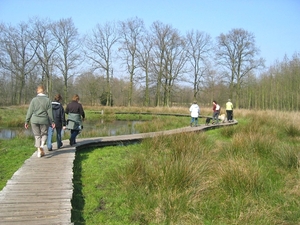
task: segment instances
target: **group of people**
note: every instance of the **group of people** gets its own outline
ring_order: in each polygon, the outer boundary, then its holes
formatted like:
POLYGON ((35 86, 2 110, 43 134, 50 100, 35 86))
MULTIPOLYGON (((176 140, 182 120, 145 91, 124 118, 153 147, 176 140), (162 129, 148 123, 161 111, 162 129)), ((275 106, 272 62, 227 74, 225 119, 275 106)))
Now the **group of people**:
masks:
MULTIPOLYGON (((197 101, 194 101, 192 105, 190 106, 189 110, 191 114, 191 118, 190 125, 191 126, 195 125, 196 127, 198 124, 198 118, 200 114, 200 108, 197 103, 197 101)), ((212 121, 213 119, 212 123, 214 123, 218 124, 219 122, 220 109, 221 109, 220 105, 214 100, 213 102, 213 106, 212 111, 213 109, 212 121)), ((233 122, 233 104, 231 101, 231 99, 228 99, 228 101, 226 104, 226 111, 227 121, 229 122, 233 122)))
MULTIPOLYGON (((61 134, 64 129, 70 130, 70 135, 69 144, 72 145, 76 144, 76 138, 83 127, 82 124, 85 118, 85 113, 82 106, 79 102, 79 97, 76 93, 73 97, 71 102, 67 105, 65 111, 61 103, 62 97, 60 94, 55 95, 53 103, 44 92, 44 87, 41 85, 37 87, 37 96, 32 99, 28 108, 25 121, 25 129, 28 129, 30 121, 35 140, 35 146, 37 149, 37 156, 41 157, 45 155, 44 147, 47 144, 48 151, 52 151, 52 138, 55 128, 56 132, 56 140, 58 149, 63 146, 61 134), (68 120, 65 119, 65 114, 68 114, 68 120)), ((200 108, 195 100, 189 109, 191 116, 190 126, 198 126, 198 118, 200 114, 200 108)), ((233 104, 229 98, 226 106, 227 122, 233 122, 233 104)), ((213 123, 219 123, 220 106, 214 99, 213 104, 213 123)))
POLYGON ((85 118, 85 113, 82 106, 79 102, 79 97, 76 93, 73 97, 71 102, 67 106, 65 111, 61 103, 62 97, 60 94, 55 95, 53 103, 44 92, 44 87, 41 85, 37 87, 37 96, 32 99, 28 108, 25 121, 25 129, 28 129, 30 121, 31 126, 35 139, 35 144, 34 144, 37 149, 37 156, 41 157, 45 155, 44 148, 46 144, 48 151, 52 151, 52 137, 55 129, 56 131, 56 140, 58 149, 63 146, 61 134, 63 130, 68 129, 71 133, 69 141, 69 144, 72 145, 76 144, 76 138, 82 128, 83 128, 82 123, 85 118), (68 120, 65 119, 65 114, 69 115, 68 116, 68 120))

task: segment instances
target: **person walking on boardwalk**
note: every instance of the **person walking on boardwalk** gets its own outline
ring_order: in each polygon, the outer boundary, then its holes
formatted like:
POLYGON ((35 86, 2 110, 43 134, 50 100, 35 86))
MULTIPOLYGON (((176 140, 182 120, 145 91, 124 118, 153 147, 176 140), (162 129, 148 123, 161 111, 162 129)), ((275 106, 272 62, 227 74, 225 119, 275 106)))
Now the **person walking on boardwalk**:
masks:
POLYGON ((200 112, 200 108, 195 100, 191 106, 190 106, 189 110, 191 114, 191 120, 190 124, 191 128, 193 125, 194 123, 197 128, 198 124, 198 119, 200 112))
MULTIPOLYGON (((61 148, 63 145, 61 135, 62 129, 65 128, 66 124, 65 115, 64 109, 60 102, 62 100, 62 96, 60 94, 56 94, 58 95, 55 95, 54 100, 52 103, 53 118, 54 118, 56 134, 57 149, 61 148)), ((48 151, 52 151, 52 138, 54 130, 55 129, 51 127, 53 126, 49 126, 48 131, 47 145, 48 151)))
POLYGON ((219 119, 220 107, 218 103, 217 105, 217 103, 214 99, 213 104, 213 122, 211 123, 215 123, 217 124, 219 123, 219 119))
POLYGON ((82 106, 79 102, 79 97, 76 93, 72 98, 72 100, 67 106, 65 112, 68 116, 66 128, 70 130, 71 130, 71 136, 69 140, 71 146, 75 144, 76 144, 76 138, 79 133, 82 129, 83 128, 82 123, 84 121, 85 117, 85 113, 82 106))
POLYGON ((54 122, 52 109, 51 102, 47 95, 44 94, 44 87, 41 85, 37 87, 37 96, 32 99, 28 108, 25 121, 25 125, 24 126, 26 130, 29 126, 29 122, 31 122, 31 125, 32 129, 35 139, 35 146, 37 149, 37 157, 41 157, 45 155, 44 149, 44 145, 46 144, 48 128, 49 126, 49 120, 52 127, 53 128, 55 128, 55 122, 54 122))
POLYGON ((226 110, 227 120, 228 122, 232 122, 233 120, 233 105, 230 98, 229 100, 228 98, 228 102, 226 104, 226 110))

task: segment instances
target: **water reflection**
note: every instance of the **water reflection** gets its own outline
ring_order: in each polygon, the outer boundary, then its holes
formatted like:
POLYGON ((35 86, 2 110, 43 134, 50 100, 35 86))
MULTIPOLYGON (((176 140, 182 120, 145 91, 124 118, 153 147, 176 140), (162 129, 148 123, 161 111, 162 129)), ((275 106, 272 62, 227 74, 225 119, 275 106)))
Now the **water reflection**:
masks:
MULTIPOLYGON (((112 136, 130 134, 134 134, 139 132, 135 129, 135 124, 142 122, 140 121, 123 121, 105 122, 101 121, 97 123, 97 122, 84 121, 84 127, 83 132, 89 132, 95 134, 99 134, 99 136, 112 136)), ((23 128, 9 128, 1 129, 0 127, 0 139, 11 139, 17 136, 19 134, 17 133, 22 133, 26 135, 32 135, 32 133, 31 129, 26 130, 23 128)), ((62 131, 62 136, 64 135, 64 131, 62 131)), ((70 131, 65 131, 68 132, 70 131)))
POLYGON ((16 131, 7 129, 4 129, 0 130, 0 139, 11 139, 15 137, 16 135, 16 131))

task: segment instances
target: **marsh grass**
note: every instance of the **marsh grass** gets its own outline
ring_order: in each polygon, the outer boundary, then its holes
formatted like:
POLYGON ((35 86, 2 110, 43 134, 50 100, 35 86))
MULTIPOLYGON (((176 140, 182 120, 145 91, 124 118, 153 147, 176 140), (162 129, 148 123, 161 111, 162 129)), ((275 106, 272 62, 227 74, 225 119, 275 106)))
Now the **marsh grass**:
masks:
POLYGON ((165 116, 161 116, 153 115, 151 121, 145 121, 142 123, 136 124, 136 126, 135 126, 139 131, 140 133, 153 132, 161 130, 166 130, 178 128, 183 127, 185 127, 189 125, 189 117, 183 117, 165 116))
POLYGON ((299 127, 298 127, 293 124, 289 124, 286 126, 284 126, 284 130, 289 137, 295 137, 300 135, 300 131, 299 127))
POLYGON ((0 127, 23 127, 24 125, 27 108, 24 106, 12 106, 14 107, 10 107, 0 108, 0 127))
POLYGON ((139 121, 151 121, 153 119, 153 115, 149 115, 135 114, 116 114, 116 117, 114 117, 118 120, 122 120, 139 121))
MULTIPOLYGON (((299 155, 299 132, 300 122, 298 112, 254 111, 244 110, 234 110, 234 118, 238 120, 238 125, 198 133, 156 137, 144 140, 141 144, 113 147, 86 149, 76 153, 73 171, 74 175, 74 191, 72 201, 72 221, 76 224, 106 224, 121 225, 148 224, 184 225, 205 224, 221 225, 228 224, 300 224, 299 155)), ((33 138, 18 134, 17 138, 10 140, 0 140, 0 185, 1 189, 12 175, 35 150, 33 146, 33 138)), ((144 132, 148 132, 175 128, 189 125, 189 118, 157 116, 153 116, 151 121, 146 121, 139 128, 144 132)), ((0 109, 1 115, 1 124, 16 115, 23 119, 25 110, 21 109, 14 114, 6 109, 0 109)), ((137 108, 133 111, 187 113, 187 109, 171 109, 137 108)), ((132 110, 125 108, 103 108, 106 115, 115 111, 132 110)), ((89 110, 96 110, 87 108, 87 119, 97 120, 101 118, 98 114, 89 116, 89 110)), ((211 108, 201 109, 202 114, 211 115, 211 108)), ((86 135, 99 135, 86 133, 86 135)))
MULTIPOLYGON (((300 224, 300 213, 298 209, 300 204, 299 177, 299 138, 297 134, 299 125, 299 121, 293 120, 295 113, 266 111, 262 112, 255 112, 243 110, 236 110, 235 117, 240 123, 236 126, 232 126, 199 133, 174 135, 165 137, 161 136, 145 140, 140 144, 112 148, 90 149, 76 154, 87 156, 80 161, 83 170, 89 170, 89 174, 82 172, 79 176, 83 183, 81 190, 85 200, 81 215, 82 220, 77 223, 83 222, 87 224, 179 224, 189 225, 204 224, 300 224), (89 158, 97 158, 98 162, 92 162, 89 158), (90 181, 84 180, 89 178, 94 174, 90 181)), ((177 123, 182 125, 184 121, 174 122, 179 118, 167 119, 154 119, 153 123, 145 125, 145 130, 161 129, 162 124, 177 123)))

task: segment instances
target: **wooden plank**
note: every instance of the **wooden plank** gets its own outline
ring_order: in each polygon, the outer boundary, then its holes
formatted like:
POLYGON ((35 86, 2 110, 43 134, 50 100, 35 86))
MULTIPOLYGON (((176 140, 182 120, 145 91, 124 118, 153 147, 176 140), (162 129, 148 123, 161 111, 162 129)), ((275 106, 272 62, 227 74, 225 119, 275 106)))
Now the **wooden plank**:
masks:
MULTIPOLYGON (((64 201, 66 202, 60 201, 55 201, 57 202, 50 201, 52 202, 34 202, 34 206, 32 206, 32 202, 30 202, 18 203, 19 208, 18 211, 28 211, 34 209, 53 209, 57 210, 64 209, 69 209, 71 202, 69 201, 64 201)), ((0 209, 1 207, 1 211, 0 213, 5 212, 12 210, 16 210, 15 207, 16 204, 11 202, 9 203, 1 203, 0 209)))
MULTIPOLYGON (((28 224, 33 225, 37 224, 41 225, 46 224, 71 224, 71 210, 72 208, 71 201, 73 193, 73 185, 72 181, 73 177, 73 162, 75 158, 75 147, 69 146, 52 152, 46 152, 46 156, 38 159, 35 152, 28 160, 26 160, 21 168, 17 171, 14 174, 0 193, 0 217, 1 225, 18 224, 28 224)), ((63 144, 67 146, 67 141, 63 144)))

